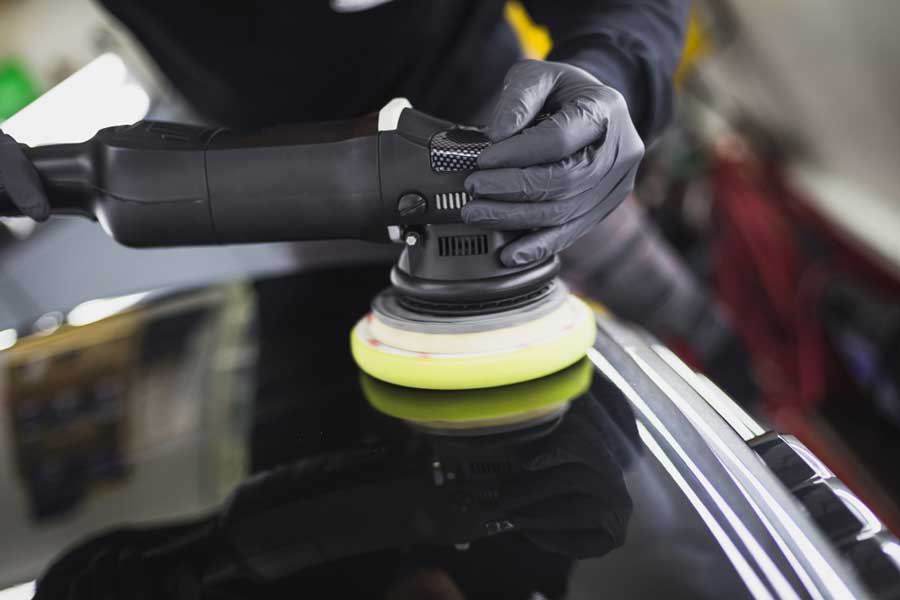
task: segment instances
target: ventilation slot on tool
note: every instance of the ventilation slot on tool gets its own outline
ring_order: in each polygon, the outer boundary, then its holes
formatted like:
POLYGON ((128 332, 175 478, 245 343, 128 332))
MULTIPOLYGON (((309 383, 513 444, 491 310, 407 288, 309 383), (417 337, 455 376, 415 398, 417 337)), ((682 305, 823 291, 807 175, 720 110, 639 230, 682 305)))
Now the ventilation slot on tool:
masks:
POLYGON ((441 193, 435 195, 435 202, 437 210, 456 210, 460 209, 468 203, 471 198, 468 193, 462 192, 457 192, 455 193, 441 193))
POLYGON ((506 461, 471 461, 469 464, 469 468, 472 474, 479 475, 501 475, 510 474, 512 471, 512 466, 510 462, 506 461))
POLYGON ((439 256, 470 256, 487 254, 488 250, 488 241, 486 235, 462 235, 458 236, 438 237, 439 251, 439 256))

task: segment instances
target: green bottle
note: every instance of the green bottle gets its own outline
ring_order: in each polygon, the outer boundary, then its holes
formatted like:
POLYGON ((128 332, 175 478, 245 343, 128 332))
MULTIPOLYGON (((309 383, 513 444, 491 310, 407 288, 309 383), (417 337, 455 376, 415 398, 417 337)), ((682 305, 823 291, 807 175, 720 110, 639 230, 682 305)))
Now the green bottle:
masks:
POLYGON ((32 78, 22 63, 14 58, 0 60, 0 121, 7 119, 38 97, 38 89, 32 78))

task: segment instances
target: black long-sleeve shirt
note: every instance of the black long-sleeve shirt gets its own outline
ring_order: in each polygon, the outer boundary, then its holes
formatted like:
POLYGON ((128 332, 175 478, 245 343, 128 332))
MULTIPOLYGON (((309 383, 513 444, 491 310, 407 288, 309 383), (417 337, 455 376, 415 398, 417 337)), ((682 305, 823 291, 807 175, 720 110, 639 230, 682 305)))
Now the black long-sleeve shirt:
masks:
MULTIPOLYGON (((378 110, 390 97, 407 96, 417 108, 458 122, 470 121, 499 88, 504 74, 521 53, 515 36, 503 15, 504 0, 313 0, 293 1, 271 0, 100 0, 139 39, 174 85, 199 112, 213 121, 236 127, 257 127, 281 122, 341 119, 378 110), (355 12, 342 12, 334 8, 351 4, 369 7, 355 12)), ((524 4, 536 21, 548 27, 555 46, 549 58, 579 65, 624 94, 634 119, 646 142, 665 124, 671 111, 671 76, 680 55, 689 0, 526 0, 524 4)))

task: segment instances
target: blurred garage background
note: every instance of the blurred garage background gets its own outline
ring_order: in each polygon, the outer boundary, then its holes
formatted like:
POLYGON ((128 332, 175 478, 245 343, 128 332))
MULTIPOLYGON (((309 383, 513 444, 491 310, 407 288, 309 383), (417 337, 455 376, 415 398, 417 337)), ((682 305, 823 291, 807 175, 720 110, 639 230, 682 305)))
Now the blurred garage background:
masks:
MULTIPOLYGON (((894 75, 900 56, 896 26, 900 5, 890 0, 868 0, 864 5, 837 0, 753 1, 697 0, 679 78, 679 107, 675 124, 648 152, 636 194, 660 230, 724 306, 749 353, 760 399, 749 408, 778 428, 796 433, 896 531, 900 531, 900 363, 900 178, 900 80, 894 75)), ((190 122, 194 117, 127 34, 89 0, 0 0, 0 123, 22 142, 33 144, 85 140, 101 127, 149 118, 190 122)), ((61 219, 39 226, 15 218, 0 225, 0 348, 15 340, 15 329, 54 327, 65 310, 90 299, 162 287, 192 286, 246 276, 302 268, 304 259, 285 245, 137 251, 118 246, 92 224, 61 219)), ((530 54, 540 57, 548 48, 546 36, 514 2, 507 10, 530 54)))

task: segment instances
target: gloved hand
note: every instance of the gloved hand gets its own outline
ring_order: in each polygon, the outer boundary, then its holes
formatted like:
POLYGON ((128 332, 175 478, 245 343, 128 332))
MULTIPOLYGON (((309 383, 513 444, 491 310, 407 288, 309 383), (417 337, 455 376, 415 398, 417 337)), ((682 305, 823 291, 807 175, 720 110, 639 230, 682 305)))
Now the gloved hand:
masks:
POLYGON ((532 230, 501 250, 501 261, 508 266, 516 266, 540 260, 567 247, 610 213, 632 190, 636 171, 645 148, 633 125, 623 96, 578 67, 556 62, 525 60, 514 65, 507 74, 501 95, 485 133, 495 143, 478 157, 478 168, 466 181, 466 189, 475 199, 462 209, 462 218, 466 223, 491 229, 512 230, 532 230), (534 119, 545 113, 550 115, 532 126, 534 119))
POLYGON ((6 193, 21 213, 37 221, 43 221, 50 217, 50 206, 38 173, 18 143, 10 136, 0 131, 0 188, 4 188, 6 193))
POLYGON ((624 480, 623 472, 607 445, 606 435, 613 426, 596 398, 586 395, 575 400, 557 429, 547 436, 517 448, 516 462, 521 469, 500 480, 499 504, 512 523, 532 542, 549 551, 581 559, 602 556, 623 543, 633 508, 633 504, 624 480))
POLYGON ((198 567, 220 542, 212 536, 215 521, 209 517, 174 525, 141 527, 121 527, 101 533, 61 553, 38 579, 34 600, 75 600, 101 598, 110 600, 121 599, 135 600, 155 598, 167 598, 181 600, 196 600, 200 598, 198 567))

